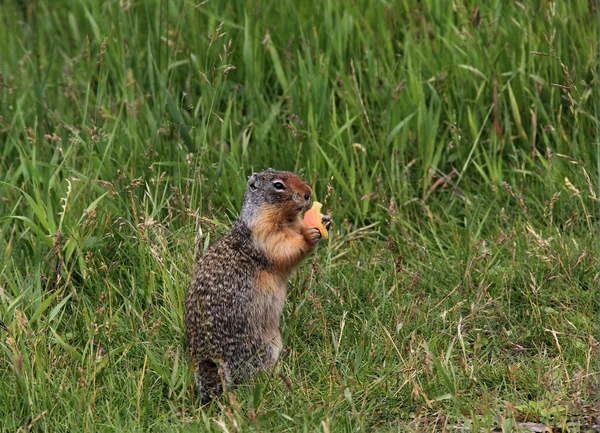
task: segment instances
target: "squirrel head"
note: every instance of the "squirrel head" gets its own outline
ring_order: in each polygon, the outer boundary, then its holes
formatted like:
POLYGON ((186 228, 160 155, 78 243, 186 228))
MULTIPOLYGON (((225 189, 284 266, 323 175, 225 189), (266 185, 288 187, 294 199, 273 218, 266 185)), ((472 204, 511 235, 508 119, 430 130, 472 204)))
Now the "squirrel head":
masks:
POLYGON ((312 189, 294 173, 286 171, 281 171, 270 168, 263 171, 252 174, 248 180, 241 212, 239 217, 250 225, 255 218, 260 218, 259 213, 268 209, 274 214, 281 215, 282 219, 292 219, 297 218, 301 211, 307 209, 312 195, 312 189))

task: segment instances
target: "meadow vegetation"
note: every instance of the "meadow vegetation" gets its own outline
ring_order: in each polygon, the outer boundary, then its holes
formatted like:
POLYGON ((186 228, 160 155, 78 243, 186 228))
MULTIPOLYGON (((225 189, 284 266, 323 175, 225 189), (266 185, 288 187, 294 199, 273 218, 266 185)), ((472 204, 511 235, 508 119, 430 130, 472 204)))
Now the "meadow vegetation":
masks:
POLYGON ((0 431, 321 431, 467 431, 510 432, 527 423, 543 424, 562 432, 594 431, 598 404, 598 84, 597 1, 583 1, 349 0, 176 1, 4 0, 0 12, 0 431), (295 171, 314 187, 315 196, 334 217, 333 233, 290 281, 283 320, 284 350, 275 371, 234 389, 222 398, 203 406, 194 390, 184 344, 183 301, 195 258, 233 223, 240 205, 248 174, 269 167, 295 171))

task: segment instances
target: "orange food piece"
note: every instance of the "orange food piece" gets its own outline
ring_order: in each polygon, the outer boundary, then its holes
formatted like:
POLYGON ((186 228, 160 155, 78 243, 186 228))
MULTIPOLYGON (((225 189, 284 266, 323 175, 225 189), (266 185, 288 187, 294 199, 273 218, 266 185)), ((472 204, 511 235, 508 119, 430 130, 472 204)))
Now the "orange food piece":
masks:
POLYGON ((305 212, 303 220, 307 227, 314 227, 318 228, 321 234, 324 239, 328 239, 328 233, 326 229, 322 223, 322 215, 320 211, 322 204, 315 201, 313 204, 312 208, 305 212))

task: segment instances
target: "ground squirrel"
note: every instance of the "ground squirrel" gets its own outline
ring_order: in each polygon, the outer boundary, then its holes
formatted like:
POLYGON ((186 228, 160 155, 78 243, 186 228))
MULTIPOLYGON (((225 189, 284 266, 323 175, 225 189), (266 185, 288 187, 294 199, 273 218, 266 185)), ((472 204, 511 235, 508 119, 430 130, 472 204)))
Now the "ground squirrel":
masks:
MULTIPOLYGON (((312 191, 295 173, 269 169, 249 176, 241 211, 238 218, 228 233, 208 248, 198 261, 186 296, 185 317, 189 351, 194 364, 194 376, 197 388, 203 400, 220 392, 223 380, 226 385, 238 383, 258 371, 269 369, 275 364, 282 346, 279 324, 286 293, 286 282, 291 273, 316 245, 322 236, 318 228, 306 228, 299 214, 308 207, 312 191)), ((329 216, 322 216, 323 224, 329 228, 331 222, 329 216)))

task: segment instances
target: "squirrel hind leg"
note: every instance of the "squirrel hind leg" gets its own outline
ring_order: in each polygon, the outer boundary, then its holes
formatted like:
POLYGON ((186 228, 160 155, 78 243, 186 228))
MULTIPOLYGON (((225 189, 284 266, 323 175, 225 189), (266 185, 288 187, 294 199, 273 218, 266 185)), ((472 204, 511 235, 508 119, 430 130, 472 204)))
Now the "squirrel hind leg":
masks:
POLYGON ((225 363, 221 362, 217 365, 217 363, 211 360, 203 360, 198 363, 194 372, 194 381, 202 401, 207 401, 214 397, 215 397, 222 393, 224 386, 230 385, 232 382, 231 373, 229 368, 225 363))
POLYGON ((269 354, 268 365, 269 368, 273 368, 276 364, 280 354, 283 346, 281 336, 277 335, 268 345, 268 350, 269 354))

